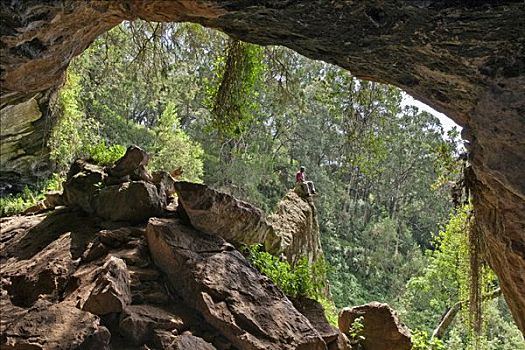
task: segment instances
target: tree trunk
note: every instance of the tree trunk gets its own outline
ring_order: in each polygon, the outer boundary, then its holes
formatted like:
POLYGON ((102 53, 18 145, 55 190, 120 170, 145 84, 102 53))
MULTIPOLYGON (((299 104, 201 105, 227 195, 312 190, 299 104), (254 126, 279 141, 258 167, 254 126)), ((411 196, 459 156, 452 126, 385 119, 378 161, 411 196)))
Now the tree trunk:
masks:
MULTIPOLYGON (((457 314, 461 309, 463 305, 468 301, 464 300, 458 302, 451 307, 449 309, 443 317, 439 324, 433 332, 432 338, 442 338, 445 334, 457 314)), ((482 301, 489 300, 501 296, 501 289, 497 287, 497 289, 487 294, 482 297, 482 301)))

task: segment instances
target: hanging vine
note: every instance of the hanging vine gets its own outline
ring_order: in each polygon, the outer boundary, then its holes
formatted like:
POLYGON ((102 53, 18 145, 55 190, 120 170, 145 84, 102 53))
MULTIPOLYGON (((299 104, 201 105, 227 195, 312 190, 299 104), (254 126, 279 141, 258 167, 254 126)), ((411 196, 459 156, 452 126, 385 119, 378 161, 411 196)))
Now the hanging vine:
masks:
MULTIPOLYGON (((485 296, 494 294, 494 290, 489 290, 489 283, 495 279, 493 273, 485 262, 482 255, 482 239, 480 231, 476 224, 473 210, 471 208, 468 215, 466 229, 467 227, 468 256, 469 260, 468 269, 468 308, 464 311, 468 311, 469 331, 469 335, 473 348, 477 350, 481 348, 480 340, 483 333, 483 302, 489 298, 485 296)), ((463 157, 462 178, 457 182, 458 192, 461 193, 459 202, 463 204, 471 202, 471 197, 475 183, 475 175, 472 168, 468 162, 468 157, 463 157)))
POLYGON ((255 88, 263 69, 262 58, 262 48, 255 45, 250 44, 237 40, 230 40, 226 48, 224 56, 220 57, 217 66, 217 72, 218 84, 210 87, 211 107, 214 118, 211 124, 218 132, 227 138, 237 138, 242 135, 257 109, 257 92, 255 88))

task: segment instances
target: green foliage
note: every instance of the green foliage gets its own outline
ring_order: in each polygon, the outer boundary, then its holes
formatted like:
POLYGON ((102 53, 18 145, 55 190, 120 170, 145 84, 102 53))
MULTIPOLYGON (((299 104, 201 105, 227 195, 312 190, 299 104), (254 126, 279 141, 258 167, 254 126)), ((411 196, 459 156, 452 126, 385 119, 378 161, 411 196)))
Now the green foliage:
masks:
POLYGON ((443 343, 440 339, 430 337, 428 333, 424 331, 417 330, 412 332, 411 331, 412 350, 443 350, 447 349, 443 343))
POLYGON ((0 198, 0 217, 9 216, 20 214, 27 209, 34 205, 39 201, 44 199, 44 193, 51 191, 57 191, 62 189, 63 178, 62 178, 56 174, 49 179, 34 188, 25 187, 21 193, 13 195, 11 194, 0 198))
POLYGON ((86 148, 88 154, 91 160, 96 164, 106 166, 111 165, 124 155, 126 151, 125 147, 117 144, 106 146, 105 142, 101 142, 95 145, 87 145, 86 148))
POLYGON ((26 209, 37 203, 38 199, 38 193, 31 190, 26 186, 22 192, 18 194, 14 195, 9 195, 4 197, 0 197, 0 216, 10 216, 22 213, 26 209))
POLYGON ((215 82, 208 85, 208 93, 214 118, 213 118, 210 126, 216 130, 224 137, 238 137, 246 131, 247 126, 253 118, 258 106, 257 92, 254 88, 260 78, 264 68, 262 64, 262 48, 256 45, 242 42, 238 40, 230 40, 223 56, 218 57, 215 67, 216 75, 215 82))
POLYGON ((404 297, 405 304, 410 312, 407 322, 413 328, 424 328, 431 330, 437 325, 440 315, 450 306, 453 301, 465 300, 468 295, 466 289, 462 291, 462 286, 468 286, 468 249, 466 235, 468 227, 468 218, 470 207, 465 207, 452 216, 444 229, 440 231, 434 241, 435 249, 427 251, 428 263, 420 276, 413 277, 407 284, 407 292, 404 297))
POLYGON ((49 142, 49 146, 51 150, 50 157, 56 162, 58 171, 65 171, 74 159, 87 155, 86 148, 87 144, 99 142, 100 138, 97 132, 98 128, 98 123, 94 120, 86 117, 79 102, 79 94, 81 89, 80 82, 80 77, 72 72, 68 72, 66 76, 66 82, 64 86, 60 91, 58 97, 58 110, 57 112, 60 116, 57 123, 53 129, 49 142))
MULTIPOLYGON (((432 331, 438 324, 444 311, 456 303, 461 301, 466 305, 457 316, 443 342, 446 349, 473 349, 477 347, 484 349, 496 349, 511 348, 520 342, 517 328, 508 317, 502 316, 509 313, 504 302, 499 305, 490 299, 483 303, 484 325, 480 336, 474 336, 471 327, 471 317, 467 301, 469 300, 470 271, 468 234, 470 223, 470 216, 471 206, 467 205, 463 207, 450 217, 449 222, 434 240, 435 249, 427 251, 428 264, 423 270, 422 275, 411 278, 407 285, 407 290, 403 298, 405 311, 404 319, 411 328, 423 331, 416 334, 416 340, 420 338, 422 349, 433 349, 422 345, 439 346, 431 343, 439 340, 429 340, 425 334, 432 331)), ((484 267, 480 281, 483 295, 493 291, 498 286, 494 274, 488 269, 484 267)), ((521 343, 516 349, 525 348, 525 344, 521 343)))
POLYGON ((254 267, 260 272, 272 280, 272 282, 288 296, 294 298, 304 297, 317 300, 322 306, 329 323, 336 327, 338 318, 337 311, 333 302, 327 299, 325 295, 326 286, 326 277, 329 267, 323 257, 314 262, 311 265, 305 257, 301 258, 295 266, 291 266, 288 262, 262 250, 262 244, 253 244, 255 245, 245 246, 241 249, 246 255, 254 267))
POLYGON ((348 332, 349 337, 350 335, 350 340, 357 343, 361 342, 365 340, 364 333, 364 316, 360 316, 355 319, 352 323, 348 332))
POLYGON ((312 264, 304 257, 293 267, 286 261, 278 258, 267 252, 261 250, 261 244, 256 244, 242 248, 248 258, 255 268, 268 277, 287 295, 294 298, 299 297, 304 297, 316 299, 324 295, 324 291, 326 284, 325 274, 328 268, 324 259, 320 259, 312 264))
POLYGON ((203 151, 201 147, 198 143, 192 141, 188 135, 181 129, 179 118, 177 116, 173 103, 168 103, 160 118, 157 126, 153 129, 155 133, 155 140, 152 149, 152 160, 149 167, 153 170, 162 170, 171 171, 179 167, 183 168, 183 179, 194 182, 200 182, 203 175, 203 164, 202 159, 203 155, 203 151))
POLYGON ((336 307, 335 306, 334 302, 325 297, 321 296, 317 296, 317 300, 321 305, 323 307, 324 313, 328 321, 332 326, 337 327, 338 327, 338 312, 336 307))

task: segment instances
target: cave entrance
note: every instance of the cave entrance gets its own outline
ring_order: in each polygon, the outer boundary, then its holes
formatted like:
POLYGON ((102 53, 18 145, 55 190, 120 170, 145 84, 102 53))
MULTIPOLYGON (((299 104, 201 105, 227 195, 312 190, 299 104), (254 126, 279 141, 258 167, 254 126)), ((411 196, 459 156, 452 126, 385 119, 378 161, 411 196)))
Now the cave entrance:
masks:
POLYGON ((503 292, 520 328, 525 329, 523 277, 525 262, 523 258, 525 211, 525 180, 523 176, 525 127, 522 115, 525 92, 523 80, 522 29, 515 19, 523 17, 525 8, 521 2, 472 3, 430 2, 368 3, 357 6, 352 3, 345 3, 334 9, 332 2, 254 3, 250 1, 232 3, 228 2, 145 1, 71 2, 35 6, 30 2, 1 2, 0 7, 2 20, 2 87, 1 92, 2 122, 2 169, 22 174, 31 174, 32 164, 38 164, 46 155, 40 151, 48 120, 46 110, 53 92, 62 82, 61 77, 71 58, 83 51, 95 38, 126 19, 144 18, 153 21, 188 20, 224 30, 235 37, 262 44, 282 44, 310 57, 321 59, 349 69, 358 77, 392 83, 405 89, 422 101, 446 113, 465 128, 464 136, 472 143, 472 161, 475 178, 474 199, 477 223, 486 244, 485 251, 488 260, 501 279, 503 292), (29 119, 23 119, 25 107, 34 112, 29 119), (5 129, 6 121, 12 122, 9 129, 5 129))
POLYGON ((293 172, 303 164, 322 193, 318 201, 321 234, 328 259, 339 268, 333 275, 332 292, 339 307, 381 300, 398 306, 400 295, 405 295, 407 281, 422 272, 424 250, 432 248, 432 238, 447 221, 451 206, 448 199, 449 181, 457 180, 459 168, 451 171, 445 169, 460 151, 461 143, 456 125, 425 105, 393 86, 359 80, 343 69, 323 62, 311 60, 283 47, 262 47, 233 40, 222 33, 193 24, 183 23, 154 23, 138 21, 124 23, 101 36, 72 62, 66 74, 66 84, 59 94, 56 109, 62 117, 51 137, 51 153, 60 170, 65 171, 73 159, 79 156, 90 157, 96 161, 120 155, 129 144, 138 144, 152 155, 150 169, 171 171, 180 167, 184 170, 183 180, 200 181, 253 203, 269 212, 293 184, 293 172), (449 127, 445 129, 439 120, 447 121, 449 127), (419 103, 420 109, 413 108, 410 103, 419 103))

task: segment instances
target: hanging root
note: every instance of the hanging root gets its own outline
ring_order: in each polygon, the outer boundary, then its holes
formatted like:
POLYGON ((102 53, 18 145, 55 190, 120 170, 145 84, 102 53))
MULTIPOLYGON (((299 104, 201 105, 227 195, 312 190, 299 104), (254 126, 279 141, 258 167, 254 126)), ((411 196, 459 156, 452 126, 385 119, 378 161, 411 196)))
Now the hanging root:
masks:
POLYGON ((468 232, 470 265, 469 294, 469 303, 470 327, 476 340, 476 349, 477 347, 477 340, 481 334, 482 330, 482 270, 481 247, 481 242, 479 230, 477 228, 472 217, 469 219, 468 232))

